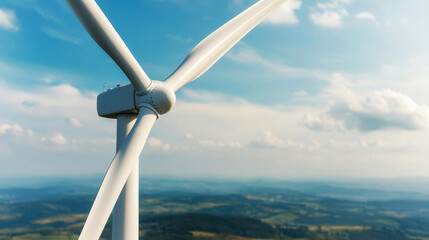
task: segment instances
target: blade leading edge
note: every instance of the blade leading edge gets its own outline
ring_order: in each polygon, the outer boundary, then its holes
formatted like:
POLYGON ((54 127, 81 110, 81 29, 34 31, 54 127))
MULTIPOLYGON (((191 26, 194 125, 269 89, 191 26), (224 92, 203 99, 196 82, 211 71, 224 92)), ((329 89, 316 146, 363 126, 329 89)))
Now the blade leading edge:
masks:
POLYGON ((249 32, 273 12, 278 7, 283 4, 286 0, 261 0, 234 18, 214 32, 198 44, 189 54, 180 66, 175 71, 172 75, 165 80, 166 84, 175 91, 176 91, 186 84, 194 80, 200 76, 212 66, 227 52, 249 32))
POLYGON ((120 194, 132 170, 139 158, 139 156, 145 144, 151 129, 157 118, 157 116, 153 111, 146 108, 141 108, 136 122, 133 128, 115 156, 106 174, 81 233, 78 240, 97 240, 99 239, 113 209, 120 194))

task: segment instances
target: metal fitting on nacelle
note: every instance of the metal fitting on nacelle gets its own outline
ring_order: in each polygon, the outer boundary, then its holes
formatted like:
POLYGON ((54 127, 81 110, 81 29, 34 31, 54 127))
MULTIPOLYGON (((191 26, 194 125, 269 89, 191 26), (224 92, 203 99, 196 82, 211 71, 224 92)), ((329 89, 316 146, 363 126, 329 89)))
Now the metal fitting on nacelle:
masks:
POLYGON ((162 82, 157 81, 153 81, 149 89, 145 92, 137 93, 132 85, 119 86, 113 89, 110 89, 98 95, 97 100, 97 109, 99 117, 114 118, 121 114, 138 114, 140 108, 145 107, 150 109, 158 115, 166 114, 175 104, 176 98, 174 91, 162 82))
POLYGON ((147 92, 142 95, 137 92, 135 100, 136 100, 135 105, 139 108, 144 107, 148 107, 153 110, 155 110, 157 114, 161 115, 166 113, 170 111, 174 105, 176 100, 176 96, 173 90, 169 87, 163 82, 157 81, 153 81, 150 87, 147 92))

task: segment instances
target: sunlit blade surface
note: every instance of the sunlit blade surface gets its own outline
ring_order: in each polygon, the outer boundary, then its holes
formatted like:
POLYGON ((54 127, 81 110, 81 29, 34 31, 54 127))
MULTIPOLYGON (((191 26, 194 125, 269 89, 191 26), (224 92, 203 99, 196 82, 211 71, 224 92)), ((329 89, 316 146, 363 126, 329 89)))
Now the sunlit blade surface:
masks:
POLYGON ((137 92, 144 91, 149 87, 151 81, 136 60, 119 35, 101 10, 94 0, 66 0, 73 11, 87 31, 98 44, 119 66, 131 82, 137 92))
POLYGON ((99 239, 117 200, 131 172, 137 161, 147 139, 150 131, 157 117, 152 111, 146 108, 141 108, 136 123, 114 158, 106 174, 85 224, 80 236, 78 240, 97 240, 99 239))
POLYGON ((196 79, 210 68, 214 64, 229 50, 250 31, 274 11, 278 7, 283 4, 286 0, 261 0, 214 32, 198 44, 190 53, 181 65, 176 70, 165 82, 175 91, 176 91, 186 84, 196 79))

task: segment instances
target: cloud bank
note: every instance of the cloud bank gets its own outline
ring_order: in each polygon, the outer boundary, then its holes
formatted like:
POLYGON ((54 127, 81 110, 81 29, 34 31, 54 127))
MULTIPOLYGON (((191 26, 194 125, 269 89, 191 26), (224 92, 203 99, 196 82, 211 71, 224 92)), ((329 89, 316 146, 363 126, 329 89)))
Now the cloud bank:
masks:
POLYGON ((301 8, 302 2, 301 0, 289 0, 284 4, 277 10, 270 15, 265 21, 267 23, 274 24, 276 25, 281 24, 294 25, 299 23, 299 20, 295 12, 301 8))
POLYGON ((349 12, 346 10, 345 5, 349 4, 351 0, 332 0, 327 2, 321 3, 323 2, 318 2, 315 8, 311 14, 310 12, 310 20, 315 24, 323 27, 334 28, 338 28, 342 26, 343 17, 348 16, 349 12))
POLYGON ((303 121, 306 126, 312 130, 325 131, 338 131, 355 130, 363 132, 367 132, 390 129, 409 130, 424 130, 429 129, 429 106, 417 103, 410 97, 402 93, 389 89, 385 89, 368 92, 360 92, 354 91, 347 86, 350 82, 342 75, 337 73, 332 75, 331 85, 326 89, 322 97, 326 98, 330 102, 330 106, 326 113, 320 116, 306 116, 303 121))

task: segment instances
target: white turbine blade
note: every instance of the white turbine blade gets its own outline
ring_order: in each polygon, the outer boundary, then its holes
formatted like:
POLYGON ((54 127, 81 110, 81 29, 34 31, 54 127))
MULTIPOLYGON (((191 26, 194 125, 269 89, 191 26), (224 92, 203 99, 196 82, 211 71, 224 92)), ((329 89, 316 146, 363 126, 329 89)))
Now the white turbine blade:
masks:
POLYGON ((249 32, 273 12, 278 7, 283 4, 286 0, 261 0, 230 21, 214 32, 198 44, 190 53, 183 62, 170 77, 167 78, 165 82, 175 91, 176 91, 186 84, 194 80, 200 76, 212 66, 227 52, 249 32))
POLYGON ((151 82, 150 78, 145 73, 121 38, 94 0, 66 0, 66 1, 87 31, 98 44, 119 66, 131 82, 137 92, 144 91, 150 86, 151 82))
POLYGON ((79 240, 97 240, 99 239, 113 209, 120 194, 131 172, 137 161, 147 139, 150 131, 157 117, 153 111, 146 108, 140 108, 139 116, 133 128, 115 156, 105 176, 82 231, 79 240))

